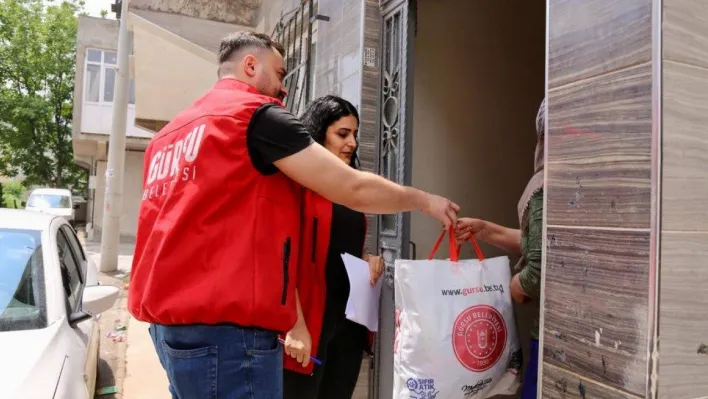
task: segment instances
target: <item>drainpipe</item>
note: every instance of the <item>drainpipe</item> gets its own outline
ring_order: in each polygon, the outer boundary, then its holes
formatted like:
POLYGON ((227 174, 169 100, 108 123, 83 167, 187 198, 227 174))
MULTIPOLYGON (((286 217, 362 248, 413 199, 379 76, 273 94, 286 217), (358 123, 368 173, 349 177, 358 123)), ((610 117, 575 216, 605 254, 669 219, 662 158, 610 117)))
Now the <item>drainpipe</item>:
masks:
POLYGON ((123 178, 124 172, 126 131, 129 83, 129 38, 127 26, 128 0, 121 0, 120 25, 118 39, 118 64, 116 70, 116 80, 113 104, 113 114, 112 127, 108 149, 108 159, 106 173, 106 190, 105 194, 101 241, 101 253, 100 272, 116 272, 118 264, 118 250, 120 242, 120 219, 122 211, 123 178))

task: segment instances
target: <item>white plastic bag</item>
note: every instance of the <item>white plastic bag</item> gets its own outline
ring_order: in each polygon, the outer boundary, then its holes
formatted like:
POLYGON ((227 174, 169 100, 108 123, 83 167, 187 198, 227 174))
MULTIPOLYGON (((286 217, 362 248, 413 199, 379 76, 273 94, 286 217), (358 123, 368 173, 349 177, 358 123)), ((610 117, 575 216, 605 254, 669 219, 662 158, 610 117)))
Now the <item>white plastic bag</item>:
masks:
POLYGON ((395 291, 396 329, 394 347, 394 399, 480 399, 502 394, 513 394, 519 389, 522 358, 509 288, 511 276, 508 257, 484 259, 475 241, 473 241, 479 259, 456 261, 460 249, 455 247, 450 231, 450 246, 451 260, 432 260, 445 234, 440 237, 428 260, 395 260, 395 291))

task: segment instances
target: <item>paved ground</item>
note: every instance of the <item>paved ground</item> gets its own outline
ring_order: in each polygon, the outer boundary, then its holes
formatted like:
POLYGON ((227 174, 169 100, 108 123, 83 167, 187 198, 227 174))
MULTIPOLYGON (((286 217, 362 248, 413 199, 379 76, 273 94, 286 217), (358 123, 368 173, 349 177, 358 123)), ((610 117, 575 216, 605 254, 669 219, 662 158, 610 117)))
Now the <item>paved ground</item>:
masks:
MULTIPOLYGON (((127 292, 134 245, 126 243, 119 246, 118 271, 111 273, 101 273, 100 278, 103 284, 108 284, 121 288, 120 296, 115 305, 111 310, 101 315, 100 321, 101 329, 100 360, 96 389, 115 386, 118 393, 96 396, 97 399, 111 399, 115 398, 134 399, 169 399, 166 377, 155 354, 150 337, 147 331, 147 326, 131 317, 127 310, 127 292)), ((100 243, 87 242, 85 245, 88 255, 100 266, 100 243)))

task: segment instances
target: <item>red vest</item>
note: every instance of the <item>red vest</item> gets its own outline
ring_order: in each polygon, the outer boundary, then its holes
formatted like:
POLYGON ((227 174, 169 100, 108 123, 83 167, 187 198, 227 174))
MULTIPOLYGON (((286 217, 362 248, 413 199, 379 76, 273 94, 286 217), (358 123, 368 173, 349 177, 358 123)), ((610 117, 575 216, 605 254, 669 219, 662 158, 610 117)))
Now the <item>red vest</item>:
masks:
POLYGON ((205 324, 230 323, 279 331, 290 331, 297 318, 294 295, 299 243, 301 187, 281 173, 264 176, 255 169, 248 154, 246 132, 253 113, 263 104, 280 102, 235 79, 222 79, 208 92, 161 130, 151 141, 145 154, 143 195, 139 215, 136 247, 129 290, 128 310, 139 320, 167 325, 200 323, 205 324))
MULTIPOLYGON (((298 277, 297 275, 298 293, 305 321, 312 339, 312 356, 316 356, 320 341, 320 337, 324 315, 326 295, 326 265, 330 242, 333 205, 330 201, 310 190, 305 189, 302 206, 301 243, 299 254, 298 277)), ((284 354, 284 368, 295 372, 312 375, 314 363, 310 362, 307 367, 303 367, 296 359, 284 354)), ((355 256, 361 256, 361 254, 351 254, 355 256)))

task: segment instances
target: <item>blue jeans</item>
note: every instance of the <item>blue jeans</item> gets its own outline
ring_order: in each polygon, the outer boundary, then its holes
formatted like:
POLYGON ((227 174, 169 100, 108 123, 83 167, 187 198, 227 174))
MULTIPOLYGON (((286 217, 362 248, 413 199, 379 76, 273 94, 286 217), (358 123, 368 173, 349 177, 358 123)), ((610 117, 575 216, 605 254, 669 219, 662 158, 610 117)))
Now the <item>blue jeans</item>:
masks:
POLYGON ((252 328, 245 328, 233 325, 177 325, 169 326, 152 324, 149 330, 160 361, 169 379, 169 389, 174 399, 281 399, 283 395, 282 382, 282 351, 276 332, 252 328))
POLYGON ((537 383, 539 359, 539 341, 532 338, 530 348, 530 358, 523 377, 521 399, 536 399, 537 395, 537 383))

